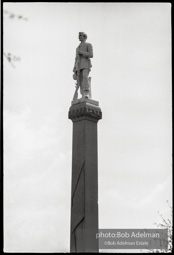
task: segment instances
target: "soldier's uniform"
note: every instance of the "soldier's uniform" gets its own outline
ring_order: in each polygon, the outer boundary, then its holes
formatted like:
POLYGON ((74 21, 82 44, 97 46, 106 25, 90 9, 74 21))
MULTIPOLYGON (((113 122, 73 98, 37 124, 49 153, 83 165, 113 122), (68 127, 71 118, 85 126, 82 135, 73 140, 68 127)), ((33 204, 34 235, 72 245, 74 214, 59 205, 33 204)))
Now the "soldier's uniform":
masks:
POLYGON ((83 96, 85 93, 89 95, 89 88, 90 84, 89 83, 88 76, 92 66, 90 58, 94 57, 93 56, 93 49, 91 44, 86 42, 82 42, 77 48, 76 51, 76 55, 74 67, 73 71, 77 74, 77 77, 79 74, 80 91, 83 96), (79 55, 78 51, 80 50, 82 53, 83 54, 79 55))

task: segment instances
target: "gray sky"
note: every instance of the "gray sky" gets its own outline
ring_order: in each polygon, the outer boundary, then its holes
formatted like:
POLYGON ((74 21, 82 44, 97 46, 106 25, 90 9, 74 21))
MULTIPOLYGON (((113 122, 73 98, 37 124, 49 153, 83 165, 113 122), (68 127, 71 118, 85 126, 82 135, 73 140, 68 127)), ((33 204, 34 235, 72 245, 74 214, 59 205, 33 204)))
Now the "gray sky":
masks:
POLYGON ((15 63, 15 69, 4 59, 4 215, 5 251, 26 251, 69 252, 70 234, 71 162, 72 152, 72 124, 68 117, 68 112, 75 88, 72 72, 75 56, 75 49, 79 45, 78 32, 83 30, 88 36, 88 42, 92 43, 94 51, 93 66, 90 75, 92 79, 92 91, 93 99, 99 101, 100 106, 103 113, 103 119, 98 122, 99 215, 99 228, 155 228, 154 223, 162 221, 157 211, 161 212, 164 217, 169 217, 170 213, 166 200, 171 204, 172 188, 171 178, 172 172, 171 114, 172 109, 171 104, 171 5, 162 3, 50 3, 4 3, 4 9, 17 15, 24 15, 28 20, 14 18, 10 19, 6 13, 4 17, 4 52, 10 52, 20 57, 20 61, 15 63))

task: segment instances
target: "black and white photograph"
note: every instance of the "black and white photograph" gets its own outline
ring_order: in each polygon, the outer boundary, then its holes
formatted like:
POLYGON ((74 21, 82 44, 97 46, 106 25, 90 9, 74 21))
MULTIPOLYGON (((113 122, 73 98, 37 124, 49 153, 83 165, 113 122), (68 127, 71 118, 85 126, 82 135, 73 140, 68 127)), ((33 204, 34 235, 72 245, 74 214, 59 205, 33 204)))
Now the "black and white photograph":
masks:
POLYGON ((171 3, 159 2, 37 2, 4 2, 2 4, 3 50, 2 55, 3 91, 2 89, 3 136, 3 252, 8 253, 87 253, 169 253, 173 250, 172 237, 172 216, 173 210, 172 197, 172 92, 171 3))

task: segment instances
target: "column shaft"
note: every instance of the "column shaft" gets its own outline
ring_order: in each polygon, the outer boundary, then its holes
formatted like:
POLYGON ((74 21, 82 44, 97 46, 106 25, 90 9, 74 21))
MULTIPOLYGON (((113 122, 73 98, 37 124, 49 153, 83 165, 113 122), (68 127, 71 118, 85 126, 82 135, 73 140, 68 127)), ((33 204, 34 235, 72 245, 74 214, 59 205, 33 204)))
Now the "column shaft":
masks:
POLYGON ((95 234, 98 230, 98 166, 97 143, 97 123, 100 118, 101 120, 101 111, 99 107, 93 104, 89 104, 89 99, 88 102, 83 102, 70 106, 69 117, 73 122, 73 126, 72 167, 72 176, 71 199, 71 237, 70 252, 98 252, 98 241, 95 237, 95 234))

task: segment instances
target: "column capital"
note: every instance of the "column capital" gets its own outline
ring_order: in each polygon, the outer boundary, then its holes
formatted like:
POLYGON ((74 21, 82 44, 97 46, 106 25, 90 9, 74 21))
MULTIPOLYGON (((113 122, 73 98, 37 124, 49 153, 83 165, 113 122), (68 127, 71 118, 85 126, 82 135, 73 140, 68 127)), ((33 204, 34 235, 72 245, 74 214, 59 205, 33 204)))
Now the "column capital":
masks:
POLYGON ((98 120, 102 118, 102 113, 98 102, 90 99, 84 99, 82 100, 77 100, 73 102, 69 110, 68 117, 70 119, 74 122, 86 119, 94 122, 98 122, 98 120))

